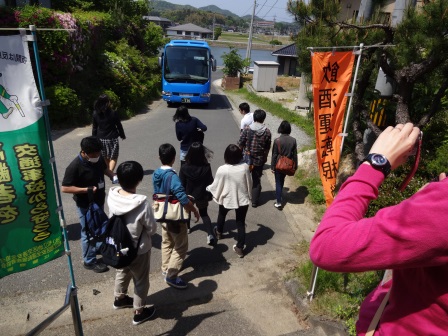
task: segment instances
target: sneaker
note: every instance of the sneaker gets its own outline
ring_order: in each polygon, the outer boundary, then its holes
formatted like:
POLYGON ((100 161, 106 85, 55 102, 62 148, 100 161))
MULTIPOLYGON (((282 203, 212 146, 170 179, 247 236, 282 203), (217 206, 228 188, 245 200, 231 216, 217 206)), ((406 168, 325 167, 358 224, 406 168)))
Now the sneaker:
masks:
POLYGON ((218 240, 222 239, 222 233, 218 231, 216 225, 213 229, 215 236, 218 240))
POLYGON ((141 313, 139 314, 134 314, 133 321, 133 325, 137 325, 142 323, 148 320, 154 315, 155 311, 155 307, 153 306, 149 307, 144 307, 141 313))
POLYGON ((162 271, 162 275, 165 279, 167 275, 167 271, 162 271))
POLYGON ((115 174, 112 179, 112 184, 118 184, 119 182, 118 178, 115 174))
POLYGON ((255 208, 257 208, 258 204, 256 203, 252 203, 252 207, 255 208))
POLYGON ((173 279, 166 277, 165 280, 166 283, 171 286, 178 289, 186 289, 188 285, 187 284, 187 283, 183 281, 180 277, 178 277, 175 279, 173 279))
POLYGON ((281 209, 282 208, 282 204, 280 203, 276 203, 278 202, 274 203, 274 207, 278 209, 281 209))
POLYGON ((215 239, 213 235, 208 235, 207 238, 207 244, 211 246, 213 246, 215 243, 215 239))
POLYGON ((241 258, 245 257, 244 256, 244 254, 243 249, 242 249, 238 247, 236 246, 238 245, 233 245, 233 249, 236 254, 241 258))
POLYGON ((133 298, 132 298, 127 295, 122 299, 116 298, 115 299, 113 306, 114 309, 131 308, 133 307, 133 298))
POLYGON ((108 271, 109 269, 104 263, 98 261, 88 264, 84 262, 83 265, 85 269, 91 270, 95 272, 96 273, 100 273, 108 271))
POLYGON ((187 230, 187 234, 190 234, 191 233, 191 229, 189 227, 187 230))

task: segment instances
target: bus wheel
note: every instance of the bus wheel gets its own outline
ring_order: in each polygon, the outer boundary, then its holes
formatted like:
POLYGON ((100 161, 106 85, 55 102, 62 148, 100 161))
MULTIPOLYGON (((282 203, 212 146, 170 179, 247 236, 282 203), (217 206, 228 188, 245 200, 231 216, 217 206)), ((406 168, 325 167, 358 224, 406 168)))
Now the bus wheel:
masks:
POLYGON ((173 105, 173 103, 169 102, 167 102, 167 107, 172 107, 173 105))

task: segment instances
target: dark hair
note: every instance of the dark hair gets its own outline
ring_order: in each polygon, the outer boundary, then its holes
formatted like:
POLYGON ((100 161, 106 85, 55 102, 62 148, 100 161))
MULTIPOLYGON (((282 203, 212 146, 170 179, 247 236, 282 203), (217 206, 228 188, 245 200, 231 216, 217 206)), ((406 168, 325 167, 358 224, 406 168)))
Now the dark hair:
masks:
POLYGON ((239 105, 239 108, 242 112, 243 110, 245 114, 250 112, 250 107, 248 103, 244 102, 239 105))
POLYGON ((174 147, 170 144, 166 143, 159 146, 159 157, 162 164, 165 165, 171 164, 174 160, 176 155, 176 151, 174 147))
POLYGON ((90 136, 82 139, 80 144, 81 150, 88 154, 99 152, 101 152, 102 148, 102 143, 99 138, 98 138, 94 136, 90 136))
POLYGON ((106 94, 101 94, 98 98, 94 103, 94 110, 98 113, 104 113, 110 108, 111 102, 109 96, 106 94))
POLYGON ((210 160, 213 156, 213 152, 203 145, 202 143, 198 142, 193 142, 188 150, 187 155, 186 153, 185 160, 187 164, 189 164, 199 166, 208 164, 208 160, 210 160))
POLYGON ((139 162, 133 161, 125 161, 120 164, 117 169, 117 175, 119 182, 121 186, 124 190, 135 188, 138 184, 138 183, 142 181, 144 173, 143 168, 139 162))
POLYGON ((289 135, 291 132, 291 126, 289 122, 285 120, 283 120, 279 126, 278 129, 278 133, 281 134, 285 134, 289 135))
POLYGON ((224 160, 226 164, 229 164, 234 165, 240 163, 242 159, 243 155, 242 156, 242 151, 238 146, 234 144, 231 144, 227 146, 227 147, 224 154, 224 160))
POLYGON ((177 108, 175 113, 173 117, 173 121, 176 122, 178 121, 183 122, 187 122, 191 120, 191 117, 186 106, 182 105, 177 108))
POLYGON ((258 109, 254 111, 253 116, 254 122, 256 122, 263 123, 266 117, 266 112, 264 110, 258 109))

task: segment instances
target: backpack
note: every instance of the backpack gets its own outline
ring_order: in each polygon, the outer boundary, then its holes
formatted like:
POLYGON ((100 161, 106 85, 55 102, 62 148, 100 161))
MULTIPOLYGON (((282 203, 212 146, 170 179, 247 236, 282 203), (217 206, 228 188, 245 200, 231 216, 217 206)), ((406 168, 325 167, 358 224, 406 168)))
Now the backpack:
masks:
POLYGON ((122 216, 113 215, 108 221, 105 237, 100 247, 99 251, 101 254, 105 264, 118 269, 129 266, 134 260, 136 258, 143 230, 138 240, 137 247, 134 246, 132 237, 124 221, 122 216))
POLYGON ((109 218, 101 207, 93 201, 93 192, 89 188, 88 192, 89 196, 89 205, 87 211, 85 215, 85 229, 89 245, 95 245, 96 242, 100 242, 104 240, 105 235, 109 218))

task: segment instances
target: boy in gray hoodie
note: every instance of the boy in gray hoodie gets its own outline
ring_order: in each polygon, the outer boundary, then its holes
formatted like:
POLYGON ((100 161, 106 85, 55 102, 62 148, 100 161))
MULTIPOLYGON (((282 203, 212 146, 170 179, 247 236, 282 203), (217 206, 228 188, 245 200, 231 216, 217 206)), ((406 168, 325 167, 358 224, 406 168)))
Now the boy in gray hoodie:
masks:
POLYGON ((145 302, 149 289, 150 254, 152 245, 151 237, 156 231, 157 227, 151 206, 145 195, 136 194, 136 189, 138 185, 142 180, 144 174, 142 166, 137 162, 133 161, 127 161, 120 164, 117 170, 117 175, 120 186, 110 188, 107 200, 110 216, 114 215, 123 216, 123 220, 127 225, 129 231, 136 246, 141 236, 136 259, 129 266, 116 270, 114 296, 115 294, 115 300, 113 305, 114 309, 129 308, 134 308, 133 325, 137 325, 151 318, 155 312, 155 306, 145 307, 145 302), (132 278, 134 285, 134 298, 129 297, 127 294, 129 284, 132 278))

